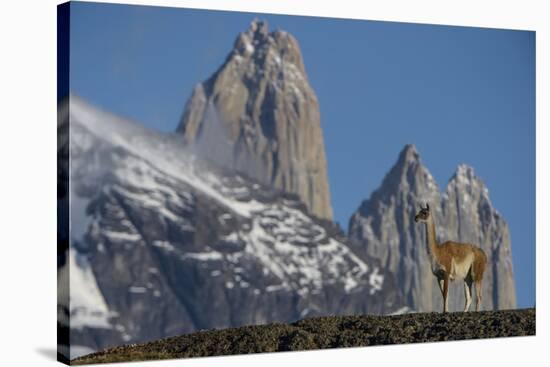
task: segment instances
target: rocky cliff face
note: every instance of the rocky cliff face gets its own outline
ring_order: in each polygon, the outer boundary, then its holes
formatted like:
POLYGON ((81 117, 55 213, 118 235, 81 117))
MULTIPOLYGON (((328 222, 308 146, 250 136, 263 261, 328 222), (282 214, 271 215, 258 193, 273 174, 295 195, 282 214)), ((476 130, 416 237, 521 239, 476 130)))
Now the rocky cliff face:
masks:
MULTIPOLYGON (((358 250, 381 261, 388 271, 394 275, 400 295, 411 309, 419 311, 439 310, 442 304, 441 295, 431 271, 426 245, 424 225, 414 223, 414 216, 419 208, 419 204, 429 203, 435 217, 437 235, 439 241, 453 240, 477 244, 487 253, 489 261, 483 284, 484 290, 483 310, 515 308, 515 289, 513 277, 510 239, 507 224, 493 207, 490 201, 487 188, 468 166, 460 166, 442 195, 428 170, 422 163, 419 155, 414 146, 408 144, 400 154, 397 162, 384 179, 382 185, 364 202, 349 221, 349 236, 358 250)), ((450 310, 462 310, 464 302, 463 286, 459 281, 451 285, 450 310)))
POLYGON ((266 22, 254 21, 246 32, 239 35, 224 64, 209 78, 196 86, 186 106, 178 130, 188 144, 192 144, 205 157, 245 173, 265 184, 281 190, 298 194, 312 213, 321 218, 332 219, 332 212, 327 174, 327 167, 317 98, 308 81, 298 43, 294 37, 283 31, 269 32, 266 22))
POLYGON ((436 299, 433 277, 429 266, 420 266, 429 262, 424 239, 424 228, 413 221, 419 204, 426 202, 437 204, 431 205, 439 218, 441 211, 439 206, 440 198, 438 186, 430 173, 422 163, 419 155, 414 146, 408 145, 400 154, 396 163, 386 176, 381 185, 360 207, 350 220, 349 235, 359 251, 363 251, 368 255, 379 259, 389 272, 395 276, 399 291, 408 307, 414 310, 432 311, 432 299, 436 299))
POLYGON ((71 348, 99 349, 109 346, 145 341, 204 329, 221 328, 278 321, 287 322, 314 315, 377 313, 396 310, 401 303, 395 298, 394 285, 377 261, 365 257, 360 258, 351 251, 343 235, 328 223, 310 215, 298 196, 273 189, 245 176, 226 171, 196 160, 177 136, 160 134, 96 109, 72 96, 70 107, 71 190, 70 194, 71 232, 69 260, 58 272, 59 278, 70 277, 70 302, 68 306, 71 348))
POLYGON ((486 309, 508 309, 516 307, 516 298, 512 264, 511 243, 508 225, 500 214, 493 208, 487 188, 471 167, 464 165, 460 165, 449 182, 443 195, 442 206, 443 215, 441 221, 447 237, 446 239, 455 239, 461 242, 477 244, 484 250, 488 258, 488 265, 483 284, 485 297, 483 304, 486 309))

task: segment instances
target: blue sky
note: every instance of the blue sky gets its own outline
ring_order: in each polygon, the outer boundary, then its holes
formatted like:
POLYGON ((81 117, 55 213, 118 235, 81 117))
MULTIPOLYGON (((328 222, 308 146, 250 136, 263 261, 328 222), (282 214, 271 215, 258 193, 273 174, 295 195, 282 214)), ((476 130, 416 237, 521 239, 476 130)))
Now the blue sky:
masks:
POLYGON ((283 29, 293 34, 299 41, 309 79, 319 99, 335 219, 346 229, 350 215, 379 184, 405 144, 413 142, 442 190, 460 162, 471 165, 488 186, 493 204, 510 225, 518 307, 535 306, 535 32, 442 26, 212 11, 72 2, 71 10, 71 90, 94 104, 158 130, 170 132, 176 128, 185 103, 194 85, 211 75, 223 62, 238 33, 245 30, 255 17, 267 20, 271 29, 283 29))

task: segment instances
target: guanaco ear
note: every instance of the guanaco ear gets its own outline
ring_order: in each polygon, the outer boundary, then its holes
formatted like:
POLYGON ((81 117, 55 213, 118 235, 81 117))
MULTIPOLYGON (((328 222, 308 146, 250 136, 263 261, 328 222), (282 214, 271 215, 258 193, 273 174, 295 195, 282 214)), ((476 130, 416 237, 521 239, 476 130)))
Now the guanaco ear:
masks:
POLYGON ((430 204, 426 203, 426 209, 429 211, 430 210, 429 205, 430 204))

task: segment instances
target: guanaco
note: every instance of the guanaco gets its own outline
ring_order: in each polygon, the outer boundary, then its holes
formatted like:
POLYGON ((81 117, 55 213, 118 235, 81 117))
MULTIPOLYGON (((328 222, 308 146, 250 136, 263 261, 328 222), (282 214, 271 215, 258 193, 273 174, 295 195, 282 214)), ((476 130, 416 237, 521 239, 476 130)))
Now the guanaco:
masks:
POLYGON ((415 217, 415 222, 424 222, 426 230, 427 246, 428 253, 430 257, 432 272, 437 279, 438 284, 443 297, 443 312, 448 312, 448 299, 449 281, 463 279, 464 283, 465 303, 464 312, 468 312, 472 299, 472 286, 475 282, 476 298, 476 311, 479 311, 482 300, 482 281, 487 261, 487 257, 483 250, 476 246, 452 241, 448 241, 441 244, 437 243, 434 219, 428 203, 424 209, 420 205, 420 210, 415 217))

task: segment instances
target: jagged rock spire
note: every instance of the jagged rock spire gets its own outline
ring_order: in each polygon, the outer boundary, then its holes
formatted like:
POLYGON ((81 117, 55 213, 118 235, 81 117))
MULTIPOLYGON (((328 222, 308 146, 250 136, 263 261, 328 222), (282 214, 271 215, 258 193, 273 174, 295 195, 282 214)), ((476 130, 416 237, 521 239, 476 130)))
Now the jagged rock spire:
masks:
MULTIPOLYGON (((489 262, 483 285, 485 294, 482 309, 503 309, 515 307, 515 289, 513 276, 509 229, 503 218, 493 207, 489 197, 489 191, 472 167, 463 164, 459 166, 441 195, 434 179, 422 162, 414 145, 407 145, 401 152, 397 161, 386 176, 381 185, 360 207, 350 219, 349 235, 358 251, 381 260, 396 277, 400 294, 410 308, 419 311, 439 310, 441 306, 441 297, 431 270, 430 261, 427 255, 425 235, 423 226, 413 222, 413 217, 419 205, 428 202, 434 215, 438 240, 442 242, 449 240, 472 243, 481 247, 487 254, 489 262)), ((462 284, 455 283, 451 288, 450 310, 462 310, 464 300, 462 284)))
POLYGON ((357 250, 380 260, 396 278, 401 298, 413 309, 429 310, 432 304, 432 281, 430 268, 419 266, 428 262, 427 254, 422 227, 415 225, 413 218, 420 204, 429 203, 433 211, 440 214, 440 196, 438 187, 430 172, 423 164, 415 146, 409 144, 404 147, 394 165, 385 177, 381 185, 369 198, 363 202, 357 212, 351 217, 349 225, 349 235, 357 250))
POLYGON ((198 151, 209 159, 226 164, 278 189, 298 194, 312 213, 322 218, 332 219, 332 214, 323 137, 317 98, 308 81, 298 42, 291 34, 278 30, 269 33, 267 22, 254 20, 246 31, 239 34, 224 64, 209 78, 196 86, 186 106, 178 129, 187 143, 196 146, 198 151), (228 149, 213 150, 209 142, 213 140, 227 142, 228 149))
POLYGON ((516 308, 516 297, 511 250, 511 240, 508 225, 499 212, 493 207, 489 195, 489 190, 481 178, 477 176, 473 168, 464 164, 460 164, 449 181, 442 198, 442 224, 448 239, 475 244, 481 247, 485 252, 488 258, 488 264, 483 284, 485 297, 484 304, 485 309, 497 308, 502 309, 516 308))
POLYGON ((373 211, 379 211, 381 206, 385 206, 390 205, 397 200, 407 202, 411 205, 411 210, 415 210, 418 205, 428 203, 433 203, 437 205, 439 201, 439 190, 434 178, 429 171, 423 164, 419 154, 415 146, 411 144, 407 144, 400 153, 396 162, 385 176, 382 183, 378 189, 376 189, 368 200, 363 201, 359 209, 360 213, 367 214, 373 211))

